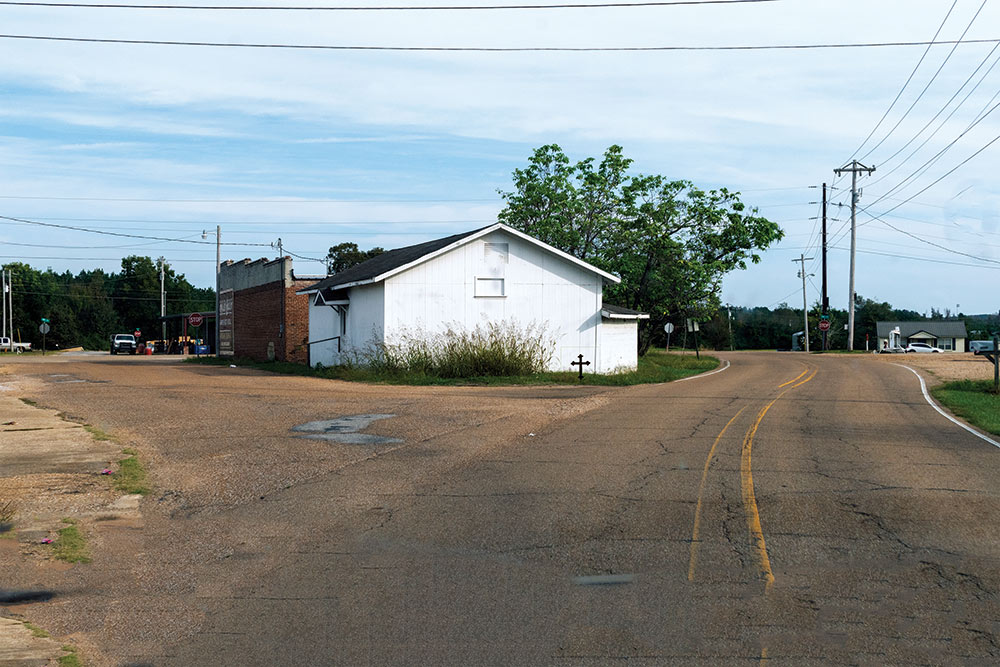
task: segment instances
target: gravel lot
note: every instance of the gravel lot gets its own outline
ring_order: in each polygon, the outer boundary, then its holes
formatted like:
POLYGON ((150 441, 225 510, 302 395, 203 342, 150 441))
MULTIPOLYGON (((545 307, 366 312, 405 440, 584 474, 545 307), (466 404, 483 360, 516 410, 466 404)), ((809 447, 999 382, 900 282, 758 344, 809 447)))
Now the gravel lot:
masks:
POLYGON ((903 363, 925 372, 925 376, 932 385, 950 381, 966 379, 981 380, 993 379, 994 370, 992 364, 984 357, 967 353, 913 354, 898 355, 886 354, 872 355, 873 358, 881 362, 896 363, 903 363))

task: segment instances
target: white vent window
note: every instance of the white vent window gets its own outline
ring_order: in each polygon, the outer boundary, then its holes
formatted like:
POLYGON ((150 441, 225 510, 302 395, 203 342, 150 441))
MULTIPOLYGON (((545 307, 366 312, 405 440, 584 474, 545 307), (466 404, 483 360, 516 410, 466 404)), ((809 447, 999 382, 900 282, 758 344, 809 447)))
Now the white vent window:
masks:
POLYGON ((475 296, 478 297, 505 297, 505 282, 503 278, 477 278, 475 296))

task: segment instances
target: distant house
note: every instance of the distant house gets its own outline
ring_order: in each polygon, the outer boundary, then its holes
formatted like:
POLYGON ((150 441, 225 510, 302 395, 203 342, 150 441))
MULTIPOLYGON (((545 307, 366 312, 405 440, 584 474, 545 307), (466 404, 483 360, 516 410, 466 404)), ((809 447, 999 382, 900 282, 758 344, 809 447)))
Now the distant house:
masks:
POLYGON ((934 320, 930 321, 916 321, 876 322, 876 330, 878 341, 878 347, 898 345, 904 347, 911 343, 918 342, 925 343, 949 351, 964 352, 968 349, 966 343, 967 333, 964 321, 946 320, 934 320))
POLYGON ((219 292, 220 312, 219 355, 245 357, 260 361, 272 360, 308 363, 308 297, 298 295, 297 291, 314 283, 323 276, 296 276, 292 268, 292 259, 288 256, 272 260, 266 259, 233 261, 227 260, 220 265, 219 292))
POLYGON ((619 278, 508 226, 499 224, 407 247, 392 250, 318 282, 298 293, 310 296, 309 318, 310 364, 336 365, 375 344, 399 342, 403 335, 435 334, 451 327, 469 331, 482 324, 513 323, 519 326, 544 326, 553 343, 550 370, 572 370, 570 365, 581 353, 590 364, 586 371, 604 373, 637 367, 637 323, 649 315, 602 303, 603 285, 620 282, 619 278))

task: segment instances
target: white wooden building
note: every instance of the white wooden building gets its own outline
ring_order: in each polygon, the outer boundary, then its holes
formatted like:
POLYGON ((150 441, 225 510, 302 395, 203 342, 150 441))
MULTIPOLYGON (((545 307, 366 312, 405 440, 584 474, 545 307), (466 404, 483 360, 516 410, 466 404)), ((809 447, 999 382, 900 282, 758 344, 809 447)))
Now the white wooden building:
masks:
POLYGON ((403 335, 433 334, 456 328, 468 331, 487 323, 513 323, 520 327, 544 326, 553 346, 549 370, 572 370, 570 365, 581 353, 590 364, 588 372, 608 373, 637 367, 637 322, 649 315, 601 303, 604 284, 621 282, 619 278, 499 222, 485 228, 387 252, 319 282, 298 293, 310 295, 309 321, 310 365, 336 365, 381 342, 397 343, 403 335))

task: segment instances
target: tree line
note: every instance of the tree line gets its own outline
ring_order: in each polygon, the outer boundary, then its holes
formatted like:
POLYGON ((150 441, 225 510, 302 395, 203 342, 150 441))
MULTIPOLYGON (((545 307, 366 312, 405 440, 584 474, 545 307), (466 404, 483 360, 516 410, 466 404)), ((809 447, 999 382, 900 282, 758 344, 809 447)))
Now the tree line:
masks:
MULTIPOLYGON (((144 340, 158 339, 161 335, 160 316, 160 270, 158 262, 149 257, 131 256, 121 259, 121 271, 108 273, 101 269, 57 273, 49 269, 41 271, 19 262, 5 265, 12 272, 14 340, 32 343, 32 348, 40 348, 43 340, 38 327, 44 317, 50 321, 50 330, 46 337, 46 345, 51 348, 83 347, 89 349, 104 349, 108 347, 110 337, 116 333, 131 333, 139 329, 144 340)), ((214 310, 215 289, 194 287, 182 274, 177 273, 167 264, 164 269, 164 283, 168 314, 214 310)))
MULTIPOLYGON (((803 330, 803 310, 783 303, 773 309, 765 307, 736 307, 722 308, 710 319, 700 324, 700 345, 715 349, 787 349, 793 346, 792 335, 803 330)), ((876 301, 856 294, 855 305, 855 348, 864 350, 866 338, 870 349, 876 349, 878 342, 876 323, 880 321, 922 321, 951 319, 964 321, 970 340, 991 338, 994 331, 1000 330, 1000 313, 970 315, 932 308, 925 313, 907 309, 894 308, 890 303, 876 301)), ((828 334, 828 348, 834 350, 845 350, 847 345, 847 333, 844 328, 848 321, 848 310, 831 308, 828 312, 831 324, 828 334)), ((810 345, 811 349, 818 350, 822 348, 822 333, 818 329, 821 311, 817 302, 808 310, 810 345)), ((672 337, 671 344, 694 346, 693 337, 685 338, 681 329, 684 323, 680 321, 676 332, 672 337)), ((665 343, 665 335, 657 335, 657 344, 665 343)))

